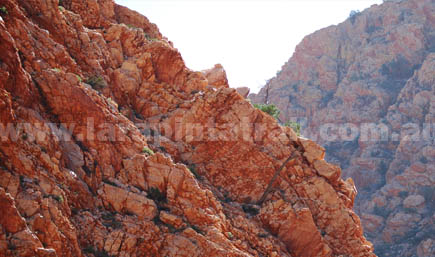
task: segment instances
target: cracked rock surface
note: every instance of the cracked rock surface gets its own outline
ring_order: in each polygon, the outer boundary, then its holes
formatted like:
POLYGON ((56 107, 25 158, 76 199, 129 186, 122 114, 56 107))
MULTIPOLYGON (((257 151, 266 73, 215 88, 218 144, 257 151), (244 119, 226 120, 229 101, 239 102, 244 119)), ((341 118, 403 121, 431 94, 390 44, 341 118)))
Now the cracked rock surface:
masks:
MULTIPOLYGON (((352 210, 356 192, 352 179, 342 180, 340 168, 324 161, 324 149, 313 142, 299 137, 289 128, 280 126, 273 118, 255 108, 241 95, 229 87, 223 67, 219 65, 205 72, 195 72, 186 67, 180 54, 147 18, 109 0, 0 0, 7 12, 0 15, 0 117, 2 131, 0 145, 0 256, 302 256, 374 256, 372 244, 365 239, 359 217, 352 210), (274 174, 282 166, 280 173, 261 206, 257 204, 274 174)), ((417 222, 418 216, 406 216, 410 222, 417 222)), ((430 242, 421 246, 419 251, 425 253, 430 242)), ((392 222, 401 227, 399 217, 392 222)))

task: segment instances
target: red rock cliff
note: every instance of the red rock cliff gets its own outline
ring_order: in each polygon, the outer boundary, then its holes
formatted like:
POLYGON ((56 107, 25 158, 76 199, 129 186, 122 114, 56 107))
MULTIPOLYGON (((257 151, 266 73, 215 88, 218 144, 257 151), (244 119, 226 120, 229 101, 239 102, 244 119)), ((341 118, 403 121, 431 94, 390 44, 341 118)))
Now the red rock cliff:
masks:
POLYGON ((320 30, 308 36, 298 45, 294 54, 277 75, 256 95, 251 95, 252 102, 261 103, 267 102, 276 104, 282 111, 281 120, 298 120, 304 127, 303 134, 317 141, 327 149, 327 160, 341 165, 344 176, 353 178, 359 192, 356 202, 357 213, 361 215, 366 235, 375 245, 375 252, 381 256, 435 256, 434 219, 435 152, 434 148, 435 96, 435 5, 433 0, 408 0, 404 1, 389 1, 355 14, 343 23, 320 30), (325 133, 329 127, 331 133, 325 133))
POLYGON ((323 148, 310 141, 297 137, 291 129, 279 126, 274 119, 256 109, 233 89, 228 87, 222 67, 216 66, 219 74, 193 72, 186 67, 180 54, 146 18, 109 0, 88 1, 72 0, 0 0, 0 112, 1 126, 0 157, 0 256, 374 256, 372 245, 364 237, 359 217, 351 210, 356 193, 352 179, 344 181, 340 178, 340 168, 325 161, 323 148))

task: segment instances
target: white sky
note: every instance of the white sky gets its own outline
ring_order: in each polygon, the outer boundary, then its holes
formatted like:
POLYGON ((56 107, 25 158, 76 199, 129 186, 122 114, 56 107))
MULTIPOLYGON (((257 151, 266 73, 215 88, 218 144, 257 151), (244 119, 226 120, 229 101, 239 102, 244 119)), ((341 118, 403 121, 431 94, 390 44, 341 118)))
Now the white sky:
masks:
POLYGON ((194 70, 201 70, 213 67, 217 63, 221 63, 226 70, 230 86, 236 87, 246 86, 251 88, 251 92, 256 92, 264 85, 266 80, 272 78, 281 67, 292 55, 296 46, 305 36, 330 25, 342 22, 348 17, 351 10, 363 10, 374 4, 380 4, 383 0, 114 0, 119 4, 126 6, 141 13, 158 26, 162 34, 174 43, 175 47, 180 51, 187 66, 194 70))

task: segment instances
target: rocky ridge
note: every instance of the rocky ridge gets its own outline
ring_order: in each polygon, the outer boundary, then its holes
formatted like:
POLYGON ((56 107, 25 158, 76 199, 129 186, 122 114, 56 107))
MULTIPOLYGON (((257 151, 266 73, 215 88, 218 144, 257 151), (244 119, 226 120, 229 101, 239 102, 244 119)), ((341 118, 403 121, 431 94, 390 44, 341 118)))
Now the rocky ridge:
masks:
POLYGON ((109 0, 0 0, 0 118, 1 122, 0 165, 0 256, 374 256, 372 244, 364 238, 359 218, 352 210, 356 192, 352 179, 341 180, 340 168, 324 161, 325 150, 312 141, 297 137, 290 128, 282 127, 271 117, 256 109, 233 89, 229 88, 223 69, 220 65, 204 73, 191 71, 186 67, 180 54, 147 18, 109 0), (270 194, 263 193, 274 176, 270 194))
POLYGON ((352 177, 359 192, 355 208, 361 217, 366 236, 375 244, 375 252, 380 256, 435 256, 434 224, 435 151, 434 147, 435 99, 435 3, 430 0, 408 0, 404 1, 386 1, 381 5, 374 5, 360 13, 355 12, 343 23, 320 30, 306 37, 297 47, 291 58, 257 95, 251 93, 250 97, 254 103, 273 103, 282 111, 280 118, 283 122, 291 120, 300 122, 303 126, 302 134, 324 146, 327 151, 326 159, 343 167, 343 177, 352 177))

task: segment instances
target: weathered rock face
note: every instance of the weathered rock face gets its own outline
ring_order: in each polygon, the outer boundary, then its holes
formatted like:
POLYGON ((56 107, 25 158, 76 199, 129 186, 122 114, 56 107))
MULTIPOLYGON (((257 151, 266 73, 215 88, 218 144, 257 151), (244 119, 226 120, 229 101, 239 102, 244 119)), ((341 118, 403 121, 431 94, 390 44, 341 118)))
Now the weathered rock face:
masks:
MULTIPOLYGON (((0 0, 0 41, 0 256, 312 256, 374 256, 372 244, 364 238, 360 220, 352 210, 356 193, 352 178, 344 181, 340 178, 341 169, 324 161, 324 149, 309 140, 298 138, 291 129, 279 126, 274 119, 255 108, 233 89, 229 88, 223 67, 217 66, 204 74, 187 69, 179 53, 146 18, 111 1, 45 0, 0 0), (268 194, 263 195, 276 171, 280 171, 268 194)), ((426 241, 418 249, 425 254, 432 241, 426 241)), ((401 217, 397 217, 392 223, 401 228, 401 217)), ((405 217, 413 222, 417 217, 405 217)))
POLYGON ((226 73, 222 65, 220 64, 216 64, 213 68, 206 70, 202 71, 202 72, 207 79, 208 84, 213 86, 216 87, 229 87, 228 82, 226 75, 226 73))
POLYGON ((434 130, 435 116, 435 3, 430 0, 409 0, 405 1, 389 1, 356 14, 337 26, 331 26, 309 35, 298 45, 294 54, 277 75, 257 95, 251 94, 250 99, 255 103, 273 103, 282 111, 280 119, 298 121, 304 126, 301 134, 318 142, 326 148, 326 159, 341 166, 345 177, 352 177, 359 192, 356 202, 357 213, 361 215, 366 234, 375 243, 375 252, 382 256, 433 256, 435 245, 428 239, 433 237, 435 168, 434 130), (433 251, 428 255, 421 255, 423 246, 433 251))

